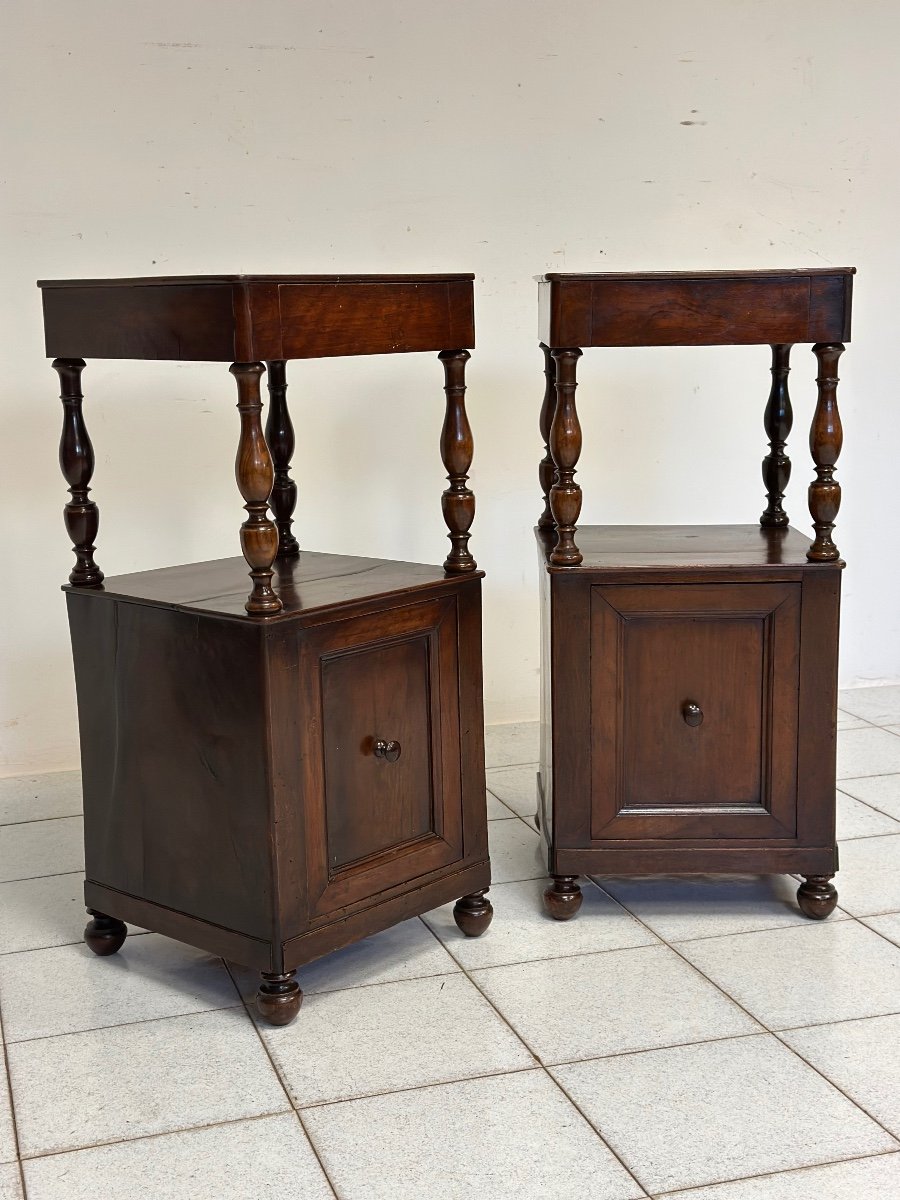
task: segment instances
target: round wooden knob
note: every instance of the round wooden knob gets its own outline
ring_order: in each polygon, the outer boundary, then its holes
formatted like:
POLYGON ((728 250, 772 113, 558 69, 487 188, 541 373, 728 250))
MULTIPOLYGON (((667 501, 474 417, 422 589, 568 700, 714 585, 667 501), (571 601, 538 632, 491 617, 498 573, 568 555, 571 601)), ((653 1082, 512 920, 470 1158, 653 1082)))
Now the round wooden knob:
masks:
POLYGON ((401 746, 399 742, 392 740, 388 741, 382 740, 376 740, 374 744, 374 755, 389 762, 395 762, 401 756, 401 746))
POLYGON ((705 718, 702 710, 696 702, 689 700, 684 702, 682 709, 682 715, 684 720, 687 725, 693 728, 699 727, 705 718))

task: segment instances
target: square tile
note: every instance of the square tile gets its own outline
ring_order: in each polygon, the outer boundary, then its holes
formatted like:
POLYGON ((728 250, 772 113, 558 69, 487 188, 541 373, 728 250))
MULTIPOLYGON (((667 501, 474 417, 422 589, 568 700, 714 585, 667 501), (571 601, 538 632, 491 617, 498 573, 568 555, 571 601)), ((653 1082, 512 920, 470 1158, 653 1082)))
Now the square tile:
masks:
POLYGON ((82 788, 80 771, 62 771, 33 776, 20 776, 0 779, 0 825, 76 815, 82 813, 82 788))
POLYGON ((300 1017, 293 1025, 280 1029, 259 1025, 260 1032, 297 1107, 530 1067, 535 1060, 464 975, 458 974, 316 994, 304 1002, 300 1017))
POLYGON ((10 1071, 22 1157, 27 1157, 288 1110, 288 1101, 255 1030, 243 1007, 152 1021, 8 1045, 10 1071))
POLYGON ((662 938, 671 942, 809 923, 796 904, 797 881, 789 876, 696 875, 685 876, 658 875, 629 877, 597 877, 596 882, 662 938))
POLYGON ((835 881, 839 891, 839 904, 846 911, 856 916, 863 916, 900 911, 900 834, 886 836, 879 836, 845 842, 840 846, 840 871, 835 881))
MULTIPOLYGON (((455 973, 459 970, 458 964, 417 916, 336 951, 299 968, 297 978, 305 997, 321 993, 383 983, 455 973)), ((260 973, 231 963, 230 968, 247 1002, 252 1001, 260 984, 260 973)))
POLYGON ((543 1200, 556 1195, 588 1196, 593 1200, 631 1200, 645 1195, 586 1122, 542 1070, 468 1081, 308 1110, 303 1114, 306 1126, 341 1200, 474 1200, 543 1200))
POLYGON ((533 818, 537 809, 537 789, 536 780, 538 769, 538 763, 530 763, 522 765, 494 769, 486 772, 487 788, 509 808, 527 820, 533 818))
POLYGON ((759 1031, 759 1026, 668 947, 655 946, 493 968, 473 972, 473 980, 543 1063, 557 1063, 759 1031))
POLYGON ((81 871, 84 867, 83 820, 79 815, 27 823, 0 826, 0 878, 2 882, 81 871))
POLYGON ((221 960, 196 949, 156 934, 127 939, 121 951, 110 957, 97 957, 84 944, 80 944, 0 956, 0 1001, 8 1043, 240 1005, 240 997, 221 960), (53 1002, 35 1003, 41 980, 53 980, 53 1002))
POLYGON ((900 773, 900 738, 886 729, 870 727, 871 728, 846 730, 839 732, 837 740, 837 776, 839 780, 893 773, 900 773))
POLYGON ((841 691, 839 697, 839 707, 844 711, 879 726, 900 723, 900 684, 852 689, 841 691))
POLYGON ((657 944, 657 938, 589 881, 583 883, 583 906, 577 919, 565 922, 556 921, 544 914, 541 895, 548 882, 543 879, 493 885, 489 893, 495 914, 489 930, 479 938, 466 938, 457 927, 452 915, 452 904, 424 915, 424 919, 465 970, 628 947, 657 944))
POLYGON ((895 1200, 900 1193, 900 1153, 889 1153, 884 1155, 801 1169, 697 1189, 666 1194, 666 1200, 814 1200, 895 1200))
POLYGON ((0 1200, 24 1200, 24 1193, 22 1189, 19 1167, 17 1163, 0 1164, 0 1200))
POLYGON ((24 1166, 30 1200, 135 1200, 259 1200, 263 1197, 291 1196, 308 1200, 333 1200, 334 1195, 295 1114, 291 1113, 75 1151, 27 1161, 24 1166))
POLYGON ((16 1145, 8 1084, 4 1057, 0 1051, 0 1163, 13 1162, 16 1158, 16 1145))
POLYGON ((900 1134, 900 1015, 895 1014, 792 1031, 783 1034, 782 1039, 793 1049, 896 1137, 900 1134))
POLYGON ((538 833, 519 819, 508 821, 497 821, 489 823, 488 830, 492 884, 526 880, 538 878, 545 879, 547 875, 546 849, 538 833))
POLYGON ((653 1051, 555 1067, 551 1072, 647 1191, 655 1193, 894 1149, 898 1143, 770 1034, 653 1051))
POLYGON ((900 774, 885 774, 885 775, 842 781, 840 787, 841 791, 900 821, 900 774))
MULTIPOLYGON (((837 838, 839 843, 855 839, 893 833, 900 834, 900 822, 841 791, 837 792, 837 838)), ((874 777, 878 778, 894 778, 892 777, 874 777)))
POLYGON ((680 952, 769 1029, 783 1029, 896 1012, 900 995, 900 950, 853 920, 680 943, 680 952))
POLYGON ((485 730, 485 764, 487 768, 535 762, 539 757, 540 722, 535 721, 487 726, 485 730))
POLYGON ((4 914, 0 927, 0 954, 73 943, 81 940, 84 928, 89 918, 85 912, 83 891, 84 875, 80 872, 0 884, 0 913, 4 914))
POLYGON ((886 915, 862 918, 862 923, 896 944, 900 947, 900 912, 886 915))

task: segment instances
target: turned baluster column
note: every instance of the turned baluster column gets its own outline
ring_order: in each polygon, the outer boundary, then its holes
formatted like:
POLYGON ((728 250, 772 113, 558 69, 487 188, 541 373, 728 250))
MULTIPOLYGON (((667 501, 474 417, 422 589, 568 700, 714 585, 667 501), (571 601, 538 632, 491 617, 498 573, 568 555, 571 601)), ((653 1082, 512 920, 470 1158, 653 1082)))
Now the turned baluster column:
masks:
POLYGON ((235 466, 236 479, 248 515, 240 530, 242 551, 249 566, 253 586, 245 606, 249 614, 270 614, 282 609, 282 602, 272 589, 273 565, 278 549, 278 531, 268 515, 268 498, 272 491, 274 479, 273 463, 261 424, 260 378, 265 368, 261 362, 231 364, 230 370, 237 383, 241 430, 235 466))
POLYGON ((272 456, 274 468, 274 484, 269 501, 278 531, 278 559, 299 556, 300 547, 292 532, 292 520, 297 500, 297 485, 290 475, 290 466, 295 447, 294 429, 287 404, 286 364, 284 360, 267 361, 267 386, 270 399, 265 430, 265 437, 272 456))
POLYGON ((574 536, 582 502, 581 488, 574 480, 575 470, 582 448, 582 436, 575 401, 577 362, 583 352, 579 348, 551 349, 556 368, 556 405, 551 424, 549 446, 557 474, 550 491, 549 505, 559 538, 549 560, 556 565, 579 565, 582 561, 582 555, 575 543, 574 536))
POLYGON ((767 495, 767 506, 760 518, 761 527, 782 528, 788 526, 789 520, 782 504, 791 473, 791 462, 785 451, 786 441, 790 434, 793 421, 793 414, 788 388, 788 379, 791 344, 775 344, 771 346, 772 352, 772 385, 764 416, 764 426, 769 442, 769 452, 762 462, 762 475, 767 495))
POLYGON ((556 470, 550 450, 550 435, 556 404, 556 373, 555 364, 550 348, 541 342, 544 359, 545 391, 540 416, 540 431, 544 446, 544 456, 539 465, 538 470, 544 505, 543 510, 538 520, 538 527, 544 530, 551 530, 555 528, 549 500, 549 494, 555 480, 556 470))
POLYGON ((473 458, 473 438, 465 408, 465 366, 470 357, 467 349, 441 351, 439 358, 444 365, 445 377, 446 411, 440 441, 441 455, 450 486, 442 493, 442 510, 451 543, 451 550, 443 565, 447 573, 460 573, 474 571, 477 565, 468 549, 469 531, 475 514, 475 496, 467 486, 468 472, 473 458))
POLYGON ((809 507, 815 531, 815 538, 806 555, 810 561, 831 561, 839 558, 839 552, 831 536, 841 499, 841 486, 834 478, 834 469, 842 447, 843 435, 836 394, 838 381, 837 368, 839 359, 845 348, 842 343, 818 343, 812 347, 818 361, 818 398, 810 432, 810 450, 815 466, 816 477, 809 486, 809 507))
POLYGON ((59 462, 72 499, 64 507, 64 519, 77 562, 69 576, 69 583, 78 586, 96 586, 102 583, 104 576, 94 560, 95 542, 99 524, 99 511, 96 504, 89 499, 90 483, 94 469, 94 452, 83 417, 82 406, 81 375, 86 363, 81 359, 56 358, 51 365, 60 378, 63 421, 59 450, 59 462))

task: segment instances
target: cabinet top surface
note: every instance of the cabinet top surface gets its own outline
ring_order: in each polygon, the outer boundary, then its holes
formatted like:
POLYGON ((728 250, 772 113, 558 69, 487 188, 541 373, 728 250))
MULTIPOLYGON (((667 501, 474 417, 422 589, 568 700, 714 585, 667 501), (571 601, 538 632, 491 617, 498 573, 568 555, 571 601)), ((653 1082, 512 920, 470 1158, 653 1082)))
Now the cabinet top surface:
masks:
POLYGON ((436 274, 388 275, 384 274, 266 275, 240 274, 84 279, 38 280, 36 285, 40 288, 110 287, 135 287, 221 284, 225 285, 262 283, 310 285, 325 284, 362 284, 433 283, 474 280, 474 273, 442 273, 436 274))
POLYGON ((761 280, 794 277, 852 275, 856 273, 856 267, 829 267, 825 268, 804 268, 749 270, 683 271, 643 272, 549 272, 537 277, 538 281, 562 282, 583 280, 638 281, 666 280, 670 281, 715 280, 761 280))

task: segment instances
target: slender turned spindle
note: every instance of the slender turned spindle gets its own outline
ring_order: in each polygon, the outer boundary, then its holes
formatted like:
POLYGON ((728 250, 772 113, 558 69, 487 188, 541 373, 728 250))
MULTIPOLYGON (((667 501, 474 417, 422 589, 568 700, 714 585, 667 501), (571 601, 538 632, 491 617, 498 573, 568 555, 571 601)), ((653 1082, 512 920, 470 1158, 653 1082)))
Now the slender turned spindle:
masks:
POLYGON ((540 431, 544 446, 544 456, 539 465, 539 479, 542 491, 544 507, 538 521, 538 527, 545 530, 553 530, 554 522, 549 501, 549 494, 555 480, 556 470, 550 450, 550 435, 556 404, 556 375, 555 364, 549 347, 541 343, 544 359, 545 391, 540 416, 540 431))
POLYGON ((278 550, 278 531, 268 515, 268 498, 273 488, 274 476, 273 463, 261 424, 260 378, 265 368, 261 362, 233 364, 230 369, 237 382, 241 430, 235 466, 236 479, 248 515, 240 530, 242 551, 249 566, 253 587, 245 606, 249 614, 272 614, 282 609, 282 602, 272 589, 273 566, 278 550))
POLYGON ((815 538, 806 555, 810 561, 831 561, 839 558, 839 551, 832 538, 835 519, 840 508, 841 494, 840 484, 834 479, 834 469, 842 447, 843 435, 837 403, 838 361, 845 348, 842 343, 818 343, 812 347, 818 361, 818 398, 810 432, 810 450, 815 466, 816 477, 809 486, 809 507, 815 531, 815 538))
POLYGON ((475 496, 467 486, 468 472, 473 458, 473 438, 465 408, 465 367, 470 355, 467 349, 441 351, 438 357, 444 366, 445 376, 446 411, 440 439, 440 451, 450 486, 442 493, 442 510, 451 544, 451 550, 443 565, 447 573, 460 573, 475 571, 477 564, 468 549, 469 531, 475 514, 475 496))
POLYGON ((790 434, 793 421, 793 414, 788 388, 789 361, 792 344, 772 344, 772 385, 764 416, 764 426, 769 442, 769 452, 762 462, 762 475, 767 495, 767 506, 760 518, 761 527, 784 528, 789 524, 788 514, 784 510, 782 504, 791 473, 791 462, 785 451, 786 441, 790 434))
POLYGON ((274 468, 274 485, 269 501, 278 531, 278 559, 299 556, 300 547, 292 532, 292 520, 297 500, 297 485, 290 475, 291 460, 295 449, 295 435, 287 403, 286 364, 284 360, 267 361, 267 386, 270 399, 265 430, 266 440, 272 456, 274 468))
POLYGON ((551 426, 549 447, 557 474, 550 491, 550 509, 557 529, 558 541, 550 557, 551 564, 578 566, 583 558, 574 539, 582 502, 581 488, 574 480, 575 470, 582 448, 582 436, 575 403, 577 361, 583 352, 577 348, 551 349, 556 368, 555 388, 557 400, 551 426))
POLYGON ((82 406, 81 375, 86 363, 81 359, 56 358, 51 365, 60 378, 63 421, 59 450, 59 462, 72 499, 64 507, 64 519, 77 562, 69 576, 69 583, 78 586, 99 586, 105 576, 94 561, 95 541, 99 524, 99 511, 96 504, 89 499, 90 483, 94 469, 94 452, 83 417, 82 406))

